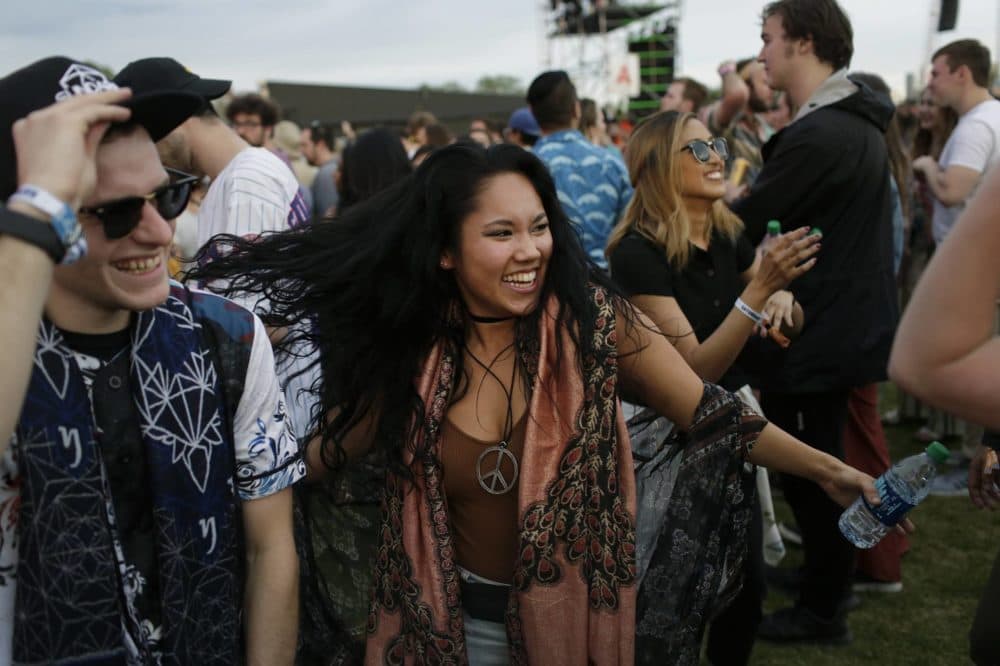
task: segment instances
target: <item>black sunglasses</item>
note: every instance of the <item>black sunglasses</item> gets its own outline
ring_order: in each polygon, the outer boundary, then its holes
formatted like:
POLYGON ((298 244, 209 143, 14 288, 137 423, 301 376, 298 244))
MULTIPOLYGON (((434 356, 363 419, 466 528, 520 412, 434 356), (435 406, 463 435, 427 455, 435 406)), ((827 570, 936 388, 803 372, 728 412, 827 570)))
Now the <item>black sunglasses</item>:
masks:
POLYGON ((728 142, 723 138, 712 138, 707 141, 698 139, 691 141, 680 150, 690 150, 693 156, 698 162, 703 164, 708 162, 711 158, 711 151, 713 151, 724 161, 728 160, 729 156, 728 142))
POLYGON ((167 220, 172 220, 181 214, 187 206, 194 184, 200 182, 198 177, 168 168, 166 170, 171 179, 170 183, 159 188, 144 196, 135 196, 123 198, 95 206, 81 208, 80 212, 95 216, 101 221, 105 235, 109 240, 119 239, 128 235, 140 222, 144 205, 148 202, 152 203, 161 217, 167 220))

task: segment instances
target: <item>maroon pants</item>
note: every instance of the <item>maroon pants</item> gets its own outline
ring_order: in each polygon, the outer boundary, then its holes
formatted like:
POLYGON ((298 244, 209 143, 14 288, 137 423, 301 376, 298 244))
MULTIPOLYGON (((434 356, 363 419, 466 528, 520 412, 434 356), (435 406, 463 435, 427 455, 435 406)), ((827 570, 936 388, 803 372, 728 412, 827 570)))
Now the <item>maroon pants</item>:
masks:
MULTIPOLYGON (((881 475, 891 464, 888 452, 887 442, 878 411, 878 385, 874 384, 853 388, 850 392, 848 402, 848 418, 843 443, 846 463, 874 477, 881 475)), ((891 582, 901 581, 901 557, 909 548, 908 537, 891 530, 876 546, 870 549, 859 549, 856 561, 858 571, 880 581, 891 582)))

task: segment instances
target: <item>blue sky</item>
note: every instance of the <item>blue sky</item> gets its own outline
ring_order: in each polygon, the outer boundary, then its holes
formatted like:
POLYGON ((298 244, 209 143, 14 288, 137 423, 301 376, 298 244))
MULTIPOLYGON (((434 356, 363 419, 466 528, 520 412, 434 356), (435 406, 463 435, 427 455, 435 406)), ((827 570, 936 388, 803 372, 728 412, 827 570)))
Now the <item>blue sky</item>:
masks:
MULTIPOLYGON (((234 79, 238 90, 250 89, 263 79, 405 87, 456 80, 470 87, 483 74, 512 74, 527 82, 543 68, 544 43, 539 12, 548 0, 426 0, 422 2, 383 0, 38 0, 32 3, 7 3, 0 25, 0 71, 8 72, 35 59, 57 53, 101 62, 117 69, 136 57, 171 55, 204 76, 234 79)), ((856 53, 853 68, 881 73, 895 89, 902 91, 905 72, 916 70, 925 55, 931 0, 841 0, 854 25, 856 53)), ((749 56, 759 49, 758 14, 763 3, 752 0, 686 0, 681 28, 681 70, 714 86, 716 65, 723 59, 749 56)), ((959 38, 974 37, 996 48, 998 0, 962 0, 958 29, 937 37, 934 46, 959 38)))

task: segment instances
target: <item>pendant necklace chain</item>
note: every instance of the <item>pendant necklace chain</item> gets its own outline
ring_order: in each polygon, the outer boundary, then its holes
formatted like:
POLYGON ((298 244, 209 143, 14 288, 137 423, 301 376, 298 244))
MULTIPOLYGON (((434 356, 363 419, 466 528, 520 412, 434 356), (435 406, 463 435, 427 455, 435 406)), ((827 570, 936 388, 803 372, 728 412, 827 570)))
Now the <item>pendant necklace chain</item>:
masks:
MULTIPOLYGON (((476 473, 479 484, 486 492, 495 495, 501 495, 510 491, 516 483, 519 475, 519 467, 517 459, 509 448, 513 430, 513 404, 514 382, 516 381, 517 361, 516 352, 513 359, 510 388, 505 385, 489 366, 485 365, 466 345, 465 349, 469 356, 500 384, 507 399, 507 407, 502 438, 499 443, 488 448, 479 455, 476 465, 476 473), (514 472, 509 480, 504 474, 502 468, 504 461, 510 462, 514 472)), ((513 343, 499 353, 497 359, 505 350, 514 346, 513 343)))

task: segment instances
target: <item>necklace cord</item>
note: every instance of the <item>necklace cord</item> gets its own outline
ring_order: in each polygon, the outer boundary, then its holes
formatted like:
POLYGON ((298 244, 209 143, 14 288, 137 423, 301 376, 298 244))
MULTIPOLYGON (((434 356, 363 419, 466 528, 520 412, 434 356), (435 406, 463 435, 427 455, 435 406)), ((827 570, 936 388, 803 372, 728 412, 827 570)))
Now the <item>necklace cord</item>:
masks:
POLYGON ((517 360, 516 353, 512 361, 512 371, 510 385, 509 389, 496 374, 491 367, 499 358, 504 353, 514 345, 512 343, 499 352, 489 366, 482 362, 466 345, 465 350, 469 354, 470 358, 483 368, 487 374, 494 378, 500 385, 507 399, 507 406, 505 418, 503 434, 500 445, 503 449, 509 445, 513 429, 513 409, 512 402, 517 369, 517 360))

